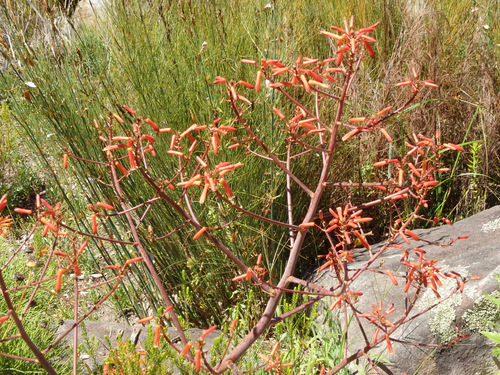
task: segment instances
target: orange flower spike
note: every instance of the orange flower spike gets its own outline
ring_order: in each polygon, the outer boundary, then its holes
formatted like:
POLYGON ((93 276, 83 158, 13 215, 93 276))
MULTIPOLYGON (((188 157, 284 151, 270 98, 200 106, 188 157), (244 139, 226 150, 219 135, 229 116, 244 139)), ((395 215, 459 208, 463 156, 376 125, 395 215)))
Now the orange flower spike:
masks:
POLYGON ((134 110, 129 107, 125 105, 121 106, 128 112, 133 115, 137 114, 136 113, 134 110))
POLYGON ((300 228, 305 229, 310 227, 314 227, 316 224, 313 222, 307 222, 305 223, 301 223, 299 226, 300 228))
POLYGON ((216 80, 212 83, 215 84, 219 84, 226 83, 227 81, 226 79, 220 76, 216 76, 216 80))
POLYGON ((408 280, 406 284, 404 289, 404 293, 408 292, 409 289, 413 280, 411 279, 413 278, 408 278, 408 280))
POLYGON ((229 88, 231 95, 232 100, 236 102, 238 99, 238 95, 236 91, 234 86, 230 86, 229 88))
POLYGON ((451 150, 456 151, 465 151, 463 147, 457 145, 452 143, 444 143, 442 146, 451 150))
POLYGON ((68 164, 68 160, 69 154, 67 153, 65 153, 63 159, 63 168, 66 169, 67 169, 68 164))
POLYGON ((395 87, 400 87, 408 85, 412 85, 414 83, 411 80, 407 79, 404 81, 396 84, 395 87))
POLYGON ((347 133, 342 137, 342 141, 344 142, 351 138, 352 137, 360 132, 360 128, 356 128, 347 133))
POLYGON ((303 85, 306 92, 309 93, 311 92, 311 88, 309 84, 307 79, 306 78, 303 74, 299 76, 299 78, 303 85))
POLYGON ((286 121, 286 117, 285 116, 280 110, 275 107, 272 108, 273 110, 276 114, 277 116, 286 121))
POLYGON ((195 366, 196 372, 199 372, 201 368, 201 349, 199 348, 198 347, 195 351, 195 366))
POLYGON ((128 157, 130 165, 131 170, 133 170, 137 168, 136 164, 133 151, 133 148, 129 147, 127 149, 128 157))
POLYGON ((9 315, 5 315, 5 316, 0 317, 0 324, 1 324, 8 320, 10 317, 9 315))
POLYGON ((210 184, 207 182, 205 182, 204 188, 200 197, 199 202, 200 204, 204 204, 204 203, 206 200, 207 194, 210 187, 210 184))
POLYGON ((53 206, 48 203, 48 202, 43 199, 40 199, 41 203, 47 208, 52 211, 54 210, 53 206))
POLYGON ((208 228, 209 227, 202 227, 193 237, 194 240, 198 239, 208 228))
POLYGON ((92 233, 96 234, 97 232, 97 217, 96 213, 93 213, 91 216, 91 223, 92 233))
POLYGON ((114 118, 120 123, 124 123, 124 121, 118 114, 114 113, 112 115, 113 119, 114 118))
POLYGON ((393 284, 397 286, 398 284, 398 282, 391 271, 390 270, 386 270, 387 274, 393 283, 393 284))
POLYGON ((126 261, 124 265, 125 266, 127 266, 133 263, 135 263, 143 260, 143 258, 141 257, 134 257, 136 258, 132 258, 127 260, 126 261))
POLYGON ((256 92, 259 92, 260 90, 262 74, 262 71, 258 71, 256 76, 256 80, 255 85, 254 87, 256 92))
MULTIPOLYGON (((0 199, 0 210, 4 208, 7 204, 7 193, 5 193, 0 199)), ((37 201, 39 201, 39 195, 37 195, 37 201)), ((39 208, 38 205, 37 208, 39 208)))
POLYGON ((34 212, 32 210, 20 208, 16 208, 13 210, 17 213, 22 214, 26 214, 30 215, 34 212))
POLYGON ((336 208, 338 217, 340 221, 344 221, 344 219, 345 219, 343 214, 342 209, 341 207, 338 207, 336 208))
POLYGON ((370 245, 367 241, 365 237, 357 231, 353 231, 353 234, 358 238, 361 243, 366 249, 371 250, 371 246, 370 245))
POLYGON ((256 263, 257 267, 258 265, 259 267, 262 260, 262 254, 261 252, 258 256, 256 263))
POLYGON ((76 276, 80 276, 82 273, 78 265, 76 263, 73 267, 74 272, 76 276))
POLYGON ((225 192, 229 199, 233 199, 234 197, 234 195, 231 189, 224 178, 221 178, 219 181, 223 187, 225 191, 225 192))
POLYGON ((129 173, 129 171, 125 168, 117 161, 116 160, 115 165, 126 177, 129 173))
POLYGON ((386 138, 388 142, 393 142, 393 140, 392 136, 388 133, 386 129, 382 128, 379 129, 379 130, 382 135, 386 138))
POLYGON ((279 342, 276 342, 273 347, 271 351, 271 352, 270 356, 273 357, 276 353, 279 347, 279 342))
POLYGON ((55 255, 67 258, 67 254, 56 250, 52 253, 55 255))
POLYGON ((405 234, 406 234, 413 238, 414 240, 419 241, 420 239, 420 237, 413 232, 407 229, 405 229, 405 234))
POLYGON ((158 349, 160 340, 161 327, 158 323, 155 328, 154 338, 153 343, 153 347, 158 349))
POLYGON ((351 118, 347 121, 351 123, 363 122, 367 120, 367 118, 365 117, 354 117, 356 118, 351 118))
POLYGON ((101 207, 108 210, 115 210, 115 209, 112 205, 102 202, 97 202, 96 206, 101 207))
POLYGON ((154 131, 159 132, 160 130, 159 126, 154 122, 151 119, 147 118, 143 121, 149 124, 153 129, 154 131))
POLYGON ((398 186, 401 187, 402 187, 404 180, 404 171, 403 169, 399 169, 398 174, 398 186))
POLYGON ((342 300, 342 296, 340 296, 332 305, 329 309, 331 311, 335 309, 336 307, 340 307, 342 300))
POLYGON ((57 293, 59 293, 61 289, 62 283, 62 277, 63 275, 66 271, 66 269, 62 268, 58 270, 56 278, 55 291, 57 293))
POLYGON ((47 226, 45 226, 43 231, 42 233, 42 237, 46 237, 50 228, 47 226))
POLYGON ((200 337, 201 340, 204 340, 207 335, 214 331, 214 330, 218 327, 215 325, 203 331, 200 337))
POLYGON ((189 351, 190 349, 193 345, 193 343, 192 342, 188 342, 184 347, 180 354, 181 357, 185 357, 189 351))
POLYGON ((52 223, 48 220, 44 218, 41 218, 40 220, 46 227, 55 232, 57 232, 57 227, 52 223))
POLYGON ((232 322, 230 328, 231 331, 234 331, 238 322, 238 318, 234 318, 232 322))
POLYGON ((167 154, 183 157, 185 155, 182 152, 173 150, 169 150, 168 152, 167 150, 167 154))
POLYGON ((367 51, 369 56, 372 58, 376 57, 375 56, 375 54, 372 48, 368 42, 364 40, 363 41, 364 46, 367 51))
POLYGON ((247 281, 250 281, 252 277, 253 272, 252 268, 248 268, 246 273, 246 277, 245 277, 247 281))
POLYGON ((241 62, 245 64, 251 64, 256 65, 256 61, 248 59, 241 59, 241 62))
POLYGON ((353 222, 356 223, 364 223, 369 222, 373 220, 373 218, 369 217, 366 217, 362 218, 357 218, 353 219, 353 222))
POLYGON ((422 82, 423 85, 426 86, 434 88, 438 88, 439 86, 432 81, 431 80, 427 80, 422 82))
POLYGON ((342 37, 338 35, 330 32, 325 31, 321 31, 320 34, 325 36, 333 38, 338 40, 342 37))

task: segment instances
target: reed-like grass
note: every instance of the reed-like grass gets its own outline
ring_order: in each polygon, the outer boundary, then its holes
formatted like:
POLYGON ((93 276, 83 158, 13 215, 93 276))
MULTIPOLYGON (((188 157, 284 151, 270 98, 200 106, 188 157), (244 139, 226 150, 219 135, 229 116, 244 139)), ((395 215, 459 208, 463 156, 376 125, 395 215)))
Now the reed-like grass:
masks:
MULTIPOLYGON (((490 204, 498 201, 499 142, 497 105, 498 101, 498 4, 492 0, 479 1, 475 11, 467 0, 453 0, 416 3, 403 1, 321 0, 246 1, 242 0, 196 1, 113 1, 87 24, 59 18, 56 8, 35 10, 22 1, 14 3, 0 0, 3 59, 20 60, 1 73, 0 87, 9 95, 9 104, 33 147, 33 151, 44 159, 58 183, 69 207, 73 209, 82 229, 88 226, 79 207, 111 197, 110 189, 98 181, 106 178, 106 171, 77 162, 72 163, 73 177, 64 177, 58 165, 65 151, 88 159, 106 161, 92 121, 96 118, 102 126, 109 111, 119 113, 123 104, 133 107, 141 117, 149 117, 162 125, 182 130, 194 123, 205 124, 228 112, 219 87, 211 84, 215 76, 252 81, 255 73, 249 66, 240 63, 241 58, 278 58, 292 63, 299 55, 324 58, 331 55, 335 49, 318 33, 354 13, 357 25, 367 26, 380 20, 383 24, 377 30, 376 61, 367 63, 359 81, 354 84, 356 99, 349 103, 349 115, 360 116, 402 99, 390 89, 407 76, 412 65, 425 78, 434 79, 440 86, 436 102, 429 96, 415 111, 396 117, 389 128, 395 139, 394 149, 385 149, 384 142, 342 148, 331 180, 357 180, 374 177, 370 162, 381 155, 404 150, 401 128, 432 135, 439 128, 445 141, 464 144, 481 139, 484 146, 475 150, 485 162, 474 164, 482 178, 474 189, 481 189, 490 204), (36 89, 25 86, 28 81, 36 84, 36 89)), ((221 254, 207 244, 189 240, 194 234, 184 228, 167 240, 147 243, 169 292, 177 295, 186 319, 200 323, 224 319, 224 312, 233 302, 233 287, 228 281, 235 273, 221 254)), ((222 162, 228 157, 244 163, 243 170, 230 181, 241 204, 276 219, 284 218, 284 176, 269 164, 240 152, 222 153, 218 156, 222 162)), ((282 253, 287 251, 286 232, 244 217, 222 234, 233 251, 247 262, 262 252, 272 277, 280 275, 282 253)), ((274 105, 287 107, 280 97, 267 90, 251 98, 255 103, 250 122, 279 156, 283 132, 269 109, 274 105)), ((463 173, 468 167, 467 157, 455 160, 454 178, 444 181, 435 199, 440 203, 437 213, 459 217, 472 212, 460 202, 460 196, 469 188, 470 176, 463 173)), ((168 207, 155 206, 141 228, 144 238, 168 233, 181 224, 168 207)), ((235 214, 223 205, 209 200, 200 218, 210 226, 221 226, 235 218, 235 214)), ((127 198, 132 206, 154 195, 139 178, 132 176, 123 186, 127 198)), ((142 288, 129 287, 130 299, 135 301, 144 290, 154 306, 156 295, 154 286, 145 273, 138 273, 140 279, 130 280, 142 288)), ((134 255, 133 249, 122 247, 107 248, 95 243, 104 258, 112 262, 134 255)), ((158 179, 175 166, 170 158, 158 158, 148 166, 158 179)), ((306 246, 304 270, 311 265, 322 245, 321 237, 306 246)), ((107 231, 117 237, 126 237, 125 223, 117 219, 105 223, 107 231)), ((294 172, 306 180, 317 166, 313 157, 305 163, 294 167, 294 172)), ((335 206, 346 196, 342 190, 332 190, 326 203, 335 206)), ((383 212, 374 212, 379 228, 373 228, 379 235, 383 230, 383 212)), ((360 191, 353 199, 364 199, 366 192, 360 191)), ((332 117, 325 102, 325 119, 332 117)), ((300 97, 306 103, 313 103, 311 97, 300 97)), ((300 211, 301 199, 297 192, 296 203, 300 211)), ((166 138, 157 148, 168 147, 166 138)))

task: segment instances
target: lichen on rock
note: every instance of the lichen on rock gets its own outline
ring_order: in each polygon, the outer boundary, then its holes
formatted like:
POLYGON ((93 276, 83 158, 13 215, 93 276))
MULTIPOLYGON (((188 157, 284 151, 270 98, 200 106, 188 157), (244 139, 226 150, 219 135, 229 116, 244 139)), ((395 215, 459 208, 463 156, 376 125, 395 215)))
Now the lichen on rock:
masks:
MULTIPOLYGON (((471 332, 476 332, 489 329, 489 322, 497 323, 500 322, 500 306, 491 301, 485 296, 481 296, 474 304, 472 308, 466 312, 463 316, 464 328, 471 332)), ((495 298, 500 298, 500 291, 495 291, 489 295, 495 298)))
MULTIPOLYGON (((456 308, 460 306, 463 301, 463 297, 461 293, 456 293, 432 309, 429 314, 428 324, 433 335, 440 344, 445 344, 456 338, 457 333, 455 328, 456 314, 456 308)), ((439 299, 432 290, 426 290, 419 301, 417 306, 422 309, 428 308, 438 303, 439 299)), ((455 279, 442 279, 442 286, 438 287, 438 291, 442 299, 451 294, 457 285, 455 279)), ((477 293, 476 288, 466 285, 463 293, 472 299, 477 293)), ((454 267, 454 271, 460 273, 463 277, 467 277, 469 271, 464 267, 454 267)), ((448 271, 448 267, 443 265, 443 272, 448 271)))

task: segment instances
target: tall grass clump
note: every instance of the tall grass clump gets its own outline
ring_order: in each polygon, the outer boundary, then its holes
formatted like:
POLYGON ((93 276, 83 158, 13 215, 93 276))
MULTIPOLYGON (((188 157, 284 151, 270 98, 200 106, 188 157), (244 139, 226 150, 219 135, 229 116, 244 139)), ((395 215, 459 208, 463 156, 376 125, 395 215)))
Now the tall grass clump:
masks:
MULTIPOLYGON (((440 205, 430 214, 464 216, 474 212, 460 199, 472 186, 487 202, 474 208, 479 209, 498 201, 499 154, 498 115, 494 110, 498 96, 498 6, 495 1, 485 0, 474 9, 466 0, 451 0, 415 5, 411 2, 331 1, 158 1, 108 1, 101 12, 84 21, 65 17, 65 13, 79 14, 79 10, 64 11, 55 3, 44 7, 23 1, 11 2, 0 0, 1 44, 2 59, 10 64, 1 73, 0 88, 8 94, 8 101, 35 154, 39 155, 57 183, 66 188, 61 190, 82 229, 88 226, 81 213, 87 203, 106 200, 112 193, 103 180, 105 170, 76 162, 74 178, 58 177, 63 150, 83 159, 106 161, 92 120, 102 122, 109 111, 126 117, 122 104, 130 105, 162 126, 181 131, 195 123, 206 124, 228 111, 219 89, 211 84, 217 75, 252 80, 252 70, 238 62, 243 58, 275 58, 291 64, 296 55, 327 57, 336 47, 324 43, 318 31, 354 13, 361 23, 368 25, 382 19, 382 26, 373 34, 379 42, 375 52, 379 59, 366 62, 354 87, 357 98, 347 102, 347 112, 353 115, 367 107, 382 108, 399 99, 390 89, 407 76, 409 66, 417 66, 422 75, 436 80, 440 87, 437 100, 425 97, 411 118, 405 111, 389 121, 389 129, 395 136, 394 145, 388 146, 384 140, 340 145, 344 157, 335 162, 339 180, 356 180, 376 173, 370 165, 390 146, 389 153, 404 153, 405 143, 404 134, 416 130, 430 134, 439 128, 445 139, 465 146, 468 156, 454 160, 453 176, 442 182, 434 198, 440 205), (483 145, 471 151, 467 145, 478 141, 483 145), (472 158, 486 161, 471 163, 472 158)), ((187 320, 206 324, 209 316, 222 318, 233 297, 232 287, 225 281, 233 276, 235 271, 212 245, 193 241, 178 227, 168 206, 158 206, 139 228, 169 292, 176 295, 187 320), (171 232, 175 234, 162 241, 151 240, 171 232)), ((274 220, 286 220, 285 175, 274 166, 240 152, 239 157, 246 169, 232 180, 243 206, 260 209, 274 220)), ((288 252, 287 232, 245 217, 225 232, 232 251, 246 261, 263 252, 272 279, 282 273, 284 255, 288 252)), ((269 109, 273 105, 289 105, 271 90, 262 90, 249 117, 259 134, 278 156, 285 158, 284 136, 269 109)), ((145 303, 155 306, 157 297, 154 284, 145 272, 130 281, 130 299, 143 300, 142 291, 148 296, 145 303)), ((155 195, 143 181, 132 176, 122 185, 128 205, 133 206, 155 195)), ((214 200, 205 205, 201 219, 214 227, 227 227, 235 218, 214 200)), ((103 258, 110 263, 133 256, 133 250, 125 246, 96 244, 103 258)), ((294 166, 293 172, 305 181, 320 168, 319 158, 314 155, 294 166)), ((129 238, 124 220, 117 217, 105 222, 106 230, 118 238, 129 238)), ((318 250, 325 247, 323 238, 312 238, 307 245, 310 264, 314 265, 318 250)), ((175 165, 170 158, 157 158, 148 167, 152 170, 174 169, 175 165)), ((324 198, 332 208, 345 198, 346 192, 340 187, 324 198)), ((383 209, 379 208, 370 215, 376 217, 375 235, 383 235, 383 209)), ((321 107, 325 121, 334 121, 334 111, 321 107)), ((368 192, 362 190, 350 199, 355 203, 363 199, 368 192)), ((312 98, 298 97, 306 104, 314 103, 312 98)), ((164 141, 156 147, 165 149, 170 146, 164 141)))

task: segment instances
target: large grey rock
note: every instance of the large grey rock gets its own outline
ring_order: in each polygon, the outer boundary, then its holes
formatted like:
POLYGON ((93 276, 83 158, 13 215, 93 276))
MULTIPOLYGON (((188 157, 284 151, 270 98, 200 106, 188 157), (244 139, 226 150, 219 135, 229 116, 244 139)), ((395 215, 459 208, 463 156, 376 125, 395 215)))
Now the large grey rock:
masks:
MULTIPOLYGON (((132 325, 110 322, 85 321, 83 325, 78 328, 78 344, 82 344, 83 350, 80 354, 80 360, 83 361, 87 374, 100 373, 104 360, 108 355, 111 349, 116 347, 120 335, 123 342, 130 339, 135 343, 144 342, 147 336, 147 328, 142 325, 132 325), (107 344, 109 340, 111 347, 107 344)), ((212 347, 214 340, 222 335, 221 330, 215 330, 206 336, 204 350, 208 350, 212 347)), ((185 333, 189 340, 194 343, 201 335, 204 330, 193 328, 185 333)), ((65 320, 59 327, 56 334, 58 336, 63 334, 74 325, 74 321, 70 320, 65 320)), ((180 345, 180 339, 177 330, 170 326, 167 330, 168 335, 173 343, 180 345)), ((72 332, 63 339, 67 346, 71 346, 73 341, 74 334, 72 332)), ((180 374, 180 371, 173 369, 173 374, 180 374)))
MULTIPOLYGON (((486 327, 484 319, 499 319, 500 313, 490 304, 486 303, 483 294, 490 293, 499 288, 494 275, 500 271, 500 205, 449 226, 413 231, 427 241, 445 244, 460 236, 468 235, 470 238, 457 241, 450 246, 440 247, 420 241, 412 241, 406 248, 418 247, 426 250, 426 259, 439 259, 438 266, 442 266, 444 270, 454 270, 466 277, 476 276, 482 278, 478 281, 472 281, 467 284, 463 294, 457 294, 436 308, 397 330, 391 337, 411 343, 442 344, 456 337, 456 326, 464 333, 470 333, 471 336, 460 341, 458 345, 438 349, 430 347, 406 345, 394 343, 394 353, 390 355, 386 353, 386 345, 382 345, 374 351, 382 354, 392 363, 382 366, 386 374, 415 373, 418 369, 418 374, 481 375, 497 374, 499 370, 498 362, 491 356, 492 344, 477 331, 486 327)), ((371 304, 381 299, 388 308, 393 302, 397 310, 388 317, 393 321, 397 320, 404 309, 404 282, 394 285, 387 276, 371 272, 365 272, 354 284, 353 289, 364 293, 355 306, 364 313, 372 313, 371 304)), ((373 265, 377 266, 383 261, 383 267, 391 270, 395 274, 403 274, 405 267, 400 264, 402 250, 390 249, 373 265)), ((349 330, 349 353, 363 347, 363 340, 359 330, 355 328, 356 323, 351 323, 349 330)), ((335 278, 326 270, 313 277, 310 281, 325 288, 331 288, 336 282, 335 278)), ((424 294, 411 315, 435 303, 437 299, 429 289, 424 294)), ((446 296, 458 285, 454 279, 443 279, 443 286, 438 289, 442 297, 446 296)), ((358 255, 356 263, 350 263, 351 269, 360 268, 368 256, 366 251, 358 255)), ((383 244, 378 244, 371 249, 375 253, 383 244)), ((369 326, 367 330, 370 338, 373 331, 369 326)), ((330 306, 332 300, 324 301, 330 306)))

